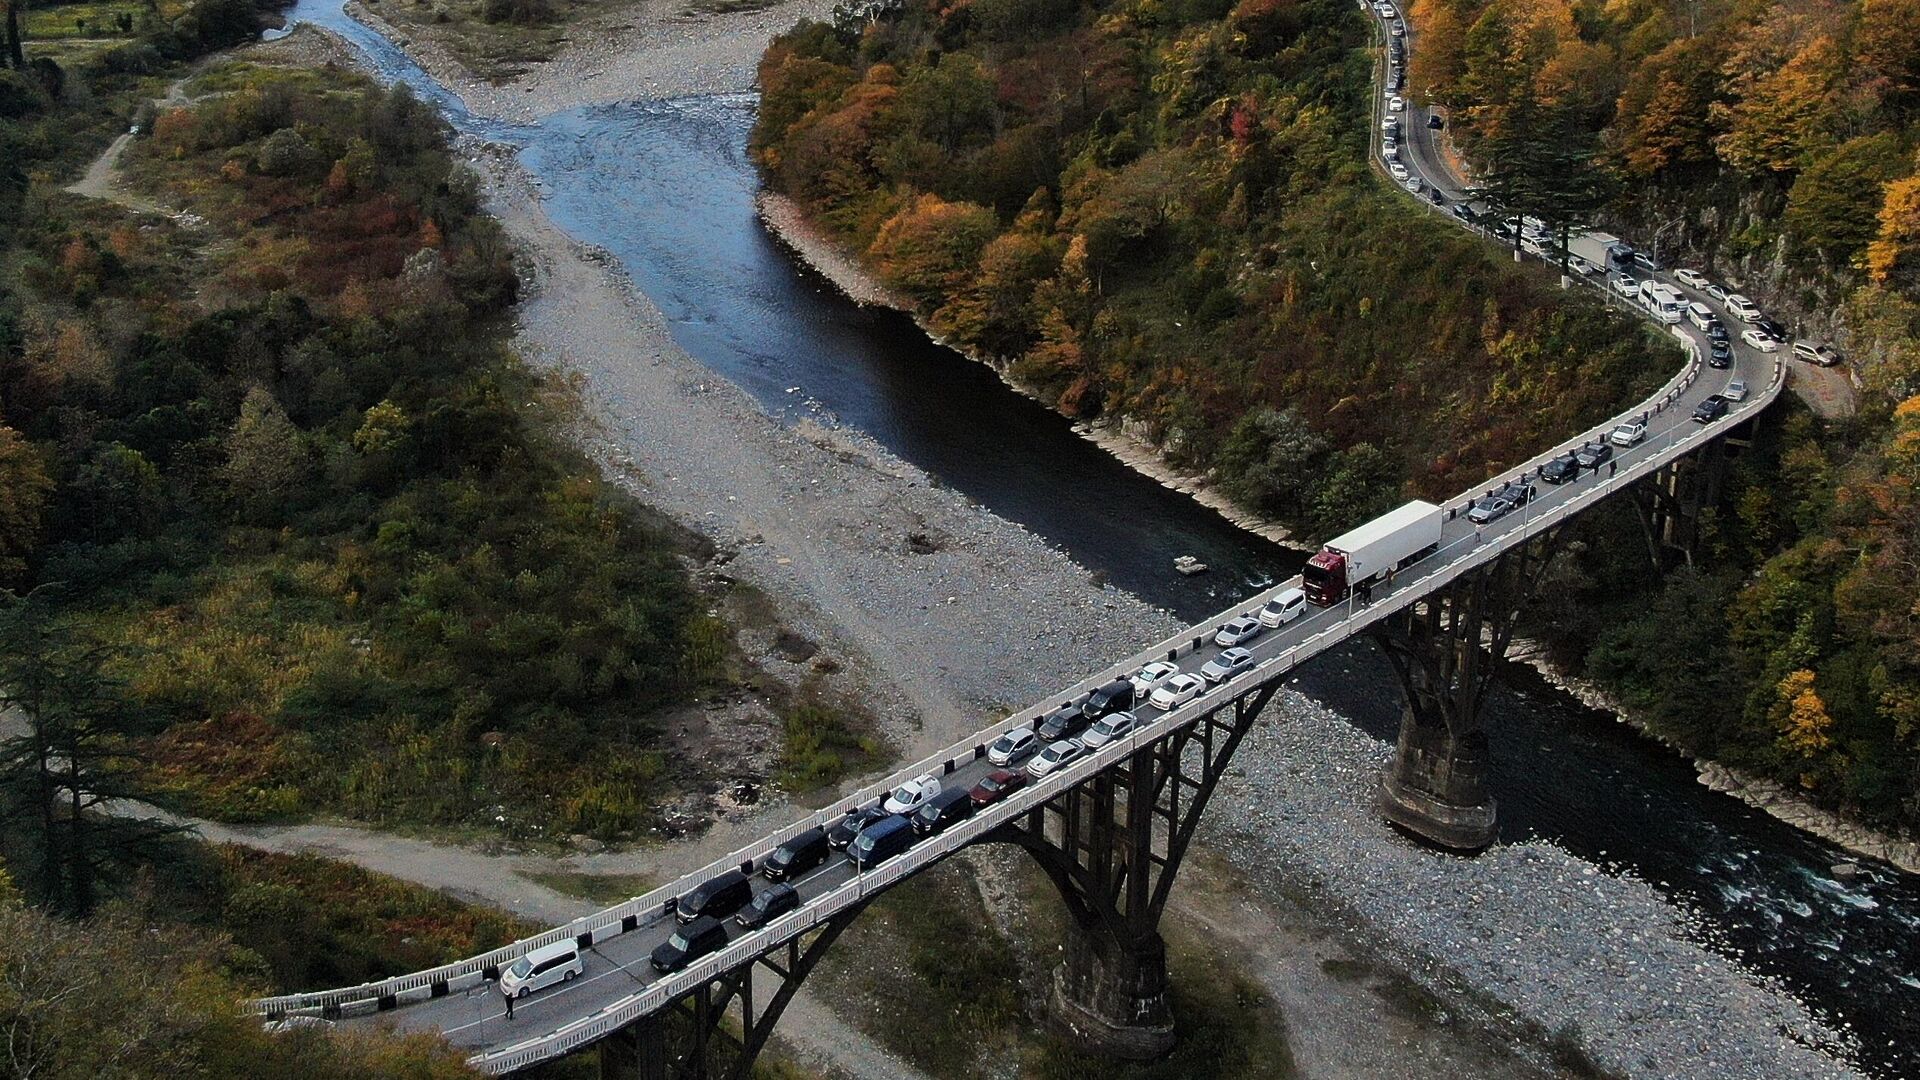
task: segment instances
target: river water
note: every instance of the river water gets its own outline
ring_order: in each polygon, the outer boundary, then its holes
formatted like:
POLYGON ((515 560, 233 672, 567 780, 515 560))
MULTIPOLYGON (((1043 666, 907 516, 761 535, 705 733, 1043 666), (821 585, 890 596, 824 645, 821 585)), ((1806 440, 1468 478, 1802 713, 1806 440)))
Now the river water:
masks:
MULTIPOLYGON (((1072 433, 1066 420, 1006 388, 993 373, 935 344, 898 313, 859 308, 793 260, 769 237, 752 212, 757 179, 745 155, 755 99, 745 95, 575 109, 523 127, 479 120, 385 39, 341 13, 338 0, 300 0, 291 18, 327 26, 360 46, 376 70, 439 104, 461 131, 521 147, 521 160, 542 186, 550 215, 577 238, 607 248, 668 318, 674 338, 697 359, 742 386, 778 418, 822 417, 868 432, 900 456, 1150 601, 1196 620, 1297 569, 1301 556, 1239 530, 1209 510, 1146 479, 1072 433), (1176 554, 1194 554, 1214 569, 1185 579, 1170 571, 1176 554)), ((1506 684, 1488 705, 1503 840, 1540 837, 1620 873, 1638 876, 1698 916, 1705 942, 1781 985, 1860 1039, 1860 1065, 1881 1077, 1920 1077, 1920 879, 1872 864, 1846 883, 1829 873, 1845 853, 1697 784, 1687 762, 1548 685, 1529 669, 1508 664, 1506 684)), ((1293 683, 1384 741, 1394 738, 1399 692, 1382 659, 1363 644, 1315 661, 1293 683)))

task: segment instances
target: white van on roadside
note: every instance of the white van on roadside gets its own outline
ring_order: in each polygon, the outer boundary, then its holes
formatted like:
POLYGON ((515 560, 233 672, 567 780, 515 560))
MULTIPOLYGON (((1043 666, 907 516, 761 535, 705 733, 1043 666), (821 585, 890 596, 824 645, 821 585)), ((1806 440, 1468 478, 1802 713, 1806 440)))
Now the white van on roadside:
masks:
POLYGON ((571 981, 585 972, 577 943, 570 939, 533 949, 502 970, 499 981, 499 991, 504 996, 523 998, 531 993, 561 982, 571 981))

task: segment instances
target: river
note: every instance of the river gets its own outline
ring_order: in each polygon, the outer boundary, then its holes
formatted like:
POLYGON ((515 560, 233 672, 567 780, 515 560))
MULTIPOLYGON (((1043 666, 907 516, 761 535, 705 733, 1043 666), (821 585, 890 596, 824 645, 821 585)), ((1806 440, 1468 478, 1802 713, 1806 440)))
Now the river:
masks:
MULTIPOLYGON (((521 161, 543 186, 550 215, 577 238, 607 248, 668 318, 678 344, 784 419, 819 416, 860 430, 1002 517, 1018 522, 1123 588, 1190 618, 1201 618, 1257 587, 1295 573, 1302 556, 1244 532, 1197 504, 1132 471, 1072 432, 1067 421, 1007 388, 989 371, 933 343, 902 315, 857 307, 788 256, 757 221, 752 204, 758 182, 745 151, 756 99, 743 95, 575 109, 522 127, 478 120, 383 37, 343 15, 338 0, 301 0, 291 17, 329 27, 364 49, 378 71, 439 104, 462 131, 521 147, 521 161), (1195 554, 1213 570, 1185 579, 1170 570, 1176 554, 1195 554)), ((1529 669, 1512 664, 1488 708, 1503 840, 1538 836, 1617 872, 1640 877, 1697 916, 1704 942, 1780 984, 1861 1041, 1861 1066, 1882 1078, 1920 1076, 1920 879, 1872 864, 1844 883, 1829 872, 1845 853, 1698 784, 1688 762, 1553 688, 1529 669)), ((1311 664, 1294 683, 1380 739, 1391 741, 1398 722, 1398 690, 1382 658, 1358 644, 1311 664)))

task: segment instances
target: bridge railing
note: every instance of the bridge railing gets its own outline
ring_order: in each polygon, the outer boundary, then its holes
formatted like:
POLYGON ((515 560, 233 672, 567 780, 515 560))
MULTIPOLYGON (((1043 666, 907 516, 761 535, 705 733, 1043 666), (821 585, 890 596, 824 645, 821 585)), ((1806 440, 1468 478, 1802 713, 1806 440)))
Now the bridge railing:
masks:
MULTIPOLYGON (((826 806, 645 894, 533 936, 460 961, 352 987, 263 998, 250 1003, 253 1012, 270 1015, 335 1011, 350 1016, 470 988, 497 974, 497 969, 538 947, 570 939, 589 945, 658 921, 667 915, 667 904, 719 873, 738 867, 751 868, 787 840, 811 828, 832 825, 847 809, 869 805, 906 781, 927 773, 943 777, 984 755, 987 743, 1023 717, 1031 723, 1084 691, 1130 674, 1152 659, 1176 660, 1204 644, 1212 626, 1239 612, 1255 610, 1265 600, 1298 582, 1296 577, 1223 610, 1213 620, 1196 625, 1041 702, 826 806)), ((1702 370, 1697 346, 1686 334, 1679 334, 1690 360, 1656 395, 1568 442, 1535 457, 1520 467, 1527 474, 1566 450, 1629 419, 1660 414, 1689 389, 1702 370)), ((1470 503, 1478 491, 1464 493, 1448 504, 1470 503)), ((1338 624, 1308 641, 1339 631, 1338 624)), ((1784 368, 1776 361, 1775 385, 1784 368)))
MULTIPOLYGON (((868 871, 757 932, 745 935, 725 949, 642 990, 542 1034, 471 1057, 470 1064, 490 1073, 503 1073, 565 1053, 603 1037, 663 1007, 667 1002, 812 930, 851 907, 975 841, 989 831, 1024 814, 1065 789, 1217 709, 1232 706, 1210 694, 1136 727, 1133 732, 1068 767, 1045 784, 1031 785, 943 833, 868 871)), ((1261 663, 1233 686, 1244 690, 1284 676, 1295 667, 1531 538, 1722 434, 1720 427, 1703 424, 1606 480, 1586 485, 1558 505, 1483 543, 1479 534, 1462 535, 1416 565, 1430 568, 1404 576, 1395 588, 1370 604, 1349 606, 1348 616, 1261 663)), ((984 735, 958 743, 935 757, 945 762, 967 763, 984 751, 984 735)), ((1749 407, 1760 408, 1777 396, 1784 379, 1784 367, 1776 360, 1773 376, 1749 407)), ((774 835, 785 837, 839 816, 838 807, 813 814, 774 835)), ((864 791, 875 795, 926 769, 924 762, 864 791)), ((1690 371, 1677 376, 1663 394, 1682 392, 1695 375, 1690 371)), ((717 864, 675 883, 676 890, 725 867, 717 864)), ((768 851, 778 844, 770 838, 752 846, 768 851)))

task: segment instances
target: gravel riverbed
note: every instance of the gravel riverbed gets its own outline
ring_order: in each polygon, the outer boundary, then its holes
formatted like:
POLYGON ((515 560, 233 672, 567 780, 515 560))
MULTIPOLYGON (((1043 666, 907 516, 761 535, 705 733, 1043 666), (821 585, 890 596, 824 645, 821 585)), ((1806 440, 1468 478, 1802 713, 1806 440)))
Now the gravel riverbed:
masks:
POLYGON ((1699 943, 1708 936, 1692 917, 1640 880, 1607 872, 1546 842, 1504 843, 1472 859, 1443 854, 1410 844, 1383 822, 1371 806, 1375 785, 1393 750, 1303 695, 1288 690, 1275 698, 1267 718, 1247 736, 1203 823, 1201 838, 1252 879, 1306 889, 1324 910, 1446 1001, 1465 994, 1549 1033, 1567 1033, 1600 1067, 1630 1076, 1681 1080, 1859 1077, 1830 1051, 1847 1047, 1847 1035, 1822 1023, 1788 994, 1699 943))

